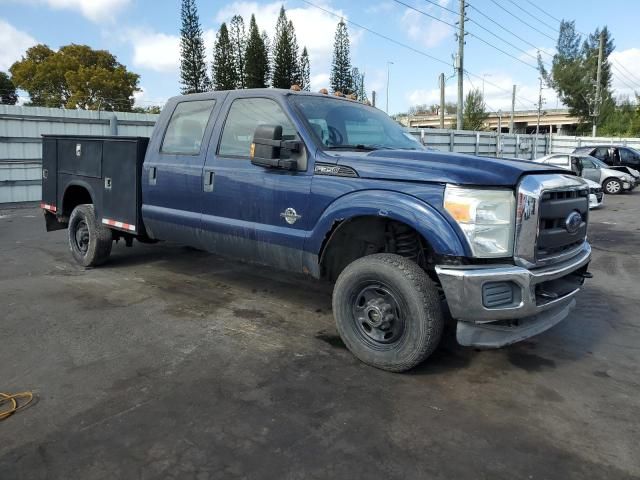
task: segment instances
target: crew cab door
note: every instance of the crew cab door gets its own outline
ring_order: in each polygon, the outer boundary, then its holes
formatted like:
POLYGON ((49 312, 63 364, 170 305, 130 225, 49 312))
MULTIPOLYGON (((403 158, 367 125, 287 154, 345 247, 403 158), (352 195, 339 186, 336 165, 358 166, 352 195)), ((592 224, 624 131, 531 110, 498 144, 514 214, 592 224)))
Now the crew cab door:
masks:
POLYGON ((252 164, 249 157, 254 131, 260 124, 283 125, 283 139, 300 139, 299 135, 292 121, 276 98, 250 97, 231 94, 225 103, 226 119, 216 129, 204 166, 204 193, 202 209, 202 242, 207 250, 293 271, 302 271, 302 252, 308 222, 307 211, 312 176, 306 164, 307 154, 303 155, 304 159, 294 171, 263 167, 252 164), (219 139, 216 146, 213 141, 219 139))
POLYGON ((153 238, 174 241, 197 246, 202 200, 202 172, 211 133, 217 108, 215 99, 186 99, 174 104, 171 115, 164 125, 158 123, 156 134, 145 159, 142 179, 143 197, 143 217, 146 229, 153 238))

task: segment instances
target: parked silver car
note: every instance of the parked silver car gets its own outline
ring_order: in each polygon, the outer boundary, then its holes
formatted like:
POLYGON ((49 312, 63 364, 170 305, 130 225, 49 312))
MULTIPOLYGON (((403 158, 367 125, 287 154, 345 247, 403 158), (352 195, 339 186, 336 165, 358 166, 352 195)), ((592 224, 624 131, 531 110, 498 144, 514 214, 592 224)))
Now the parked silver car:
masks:
POLYGON ((600 184, 591 180, 585 178, 585 180, 589 186, 589 209, 593 209, 598 208, 602 206, 604 201, 604 195, 603 190, 600 184))
POLYGON ((535 162, 546 163, 573 171, 582 177, 599 183, 606 194, 618 194, 622 192, 634 189, 636 185, 635 180, 630 174, 611 169, 605 164, 594 157, 588 155, 574 154, 554 154, 536 159, 535 162))

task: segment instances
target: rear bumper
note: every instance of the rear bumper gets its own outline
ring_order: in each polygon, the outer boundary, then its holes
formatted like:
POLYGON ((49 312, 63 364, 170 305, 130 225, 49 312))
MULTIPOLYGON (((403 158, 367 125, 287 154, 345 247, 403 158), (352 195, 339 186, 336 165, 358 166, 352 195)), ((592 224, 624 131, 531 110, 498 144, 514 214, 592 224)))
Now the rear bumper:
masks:
POLYGON ((458 322, 458 340, 460 344, 490 347, 497 347, 513 343, 541 332, 561 321, 575 304, 574 298, 583 282, 583 276, 591 257, 591 247, 585 242, 579 252, 571 258, 559 264, 531 270, 517 266, 493 266, 435 267, 447 300, 451 314, 458 322), (508 285, 511 290, 511 302, 497 306, 487 306, 488 290, 493 285, 508 285))

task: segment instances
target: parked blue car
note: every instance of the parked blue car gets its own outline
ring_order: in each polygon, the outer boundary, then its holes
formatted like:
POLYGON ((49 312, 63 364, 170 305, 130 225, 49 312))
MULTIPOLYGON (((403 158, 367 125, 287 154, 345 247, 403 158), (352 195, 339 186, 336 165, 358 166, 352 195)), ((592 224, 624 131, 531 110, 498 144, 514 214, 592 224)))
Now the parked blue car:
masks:
POLYGON ((439 344, 447 315, 457 321, 457 340, 465 346, 500 347, 543 332, 567 316, 587 273, 591 250, 586 240, 589 188, 583 180, 554 166, 429 151, 380 110, 343 97, 275 89, 212 92, 176 97, 167 102, 151 138, 45 136, 43 144, 43 207, 48 230, 68 228, 71 253, 78 263, 89 268, 107 262, 114 240, 150 242, 169 240, 228 256, 334 281, 333 308, 337 328, 346 346, 363 362, 390 371, 406 371, 426 359, 439 344))

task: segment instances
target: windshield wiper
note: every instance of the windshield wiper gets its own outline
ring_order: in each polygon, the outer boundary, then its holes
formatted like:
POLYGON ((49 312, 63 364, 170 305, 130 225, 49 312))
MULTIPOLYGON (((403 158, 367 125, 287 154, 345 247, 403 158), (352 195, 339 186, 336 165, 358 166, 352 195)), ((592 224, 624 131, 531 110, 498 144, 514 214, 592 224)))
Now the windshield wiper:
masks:
POLYGON ((327 146, 326 149, 331 150, 355 150, 368 151, 383 150, 381 149, 389 150, 394 149, 391 147, 379 145, 352 144, 343 144, 341 145, 337 145, 327 146))

